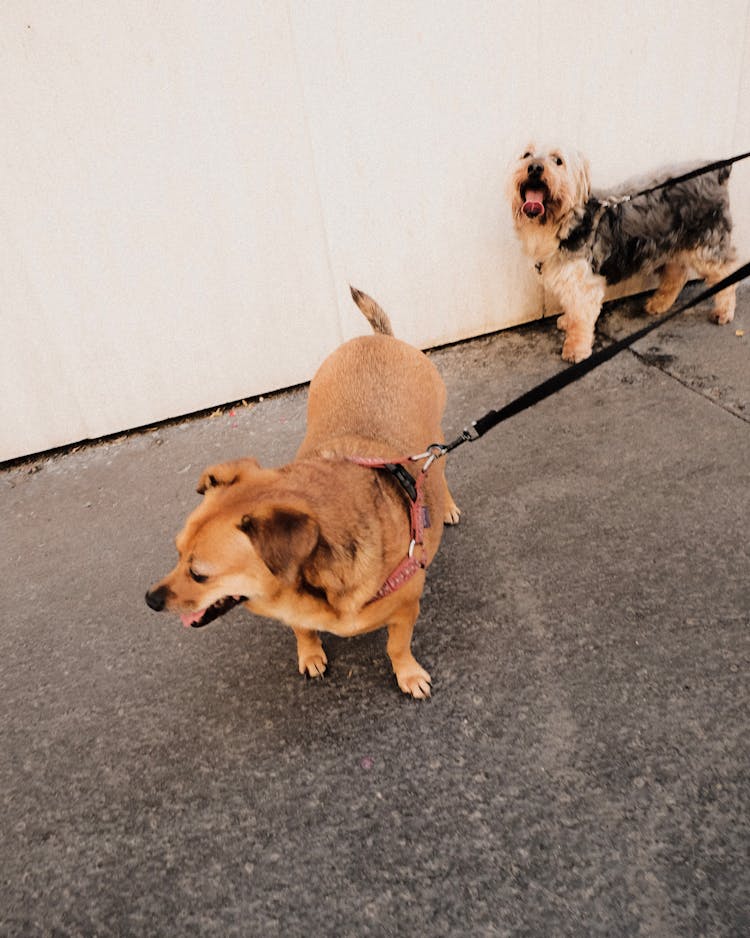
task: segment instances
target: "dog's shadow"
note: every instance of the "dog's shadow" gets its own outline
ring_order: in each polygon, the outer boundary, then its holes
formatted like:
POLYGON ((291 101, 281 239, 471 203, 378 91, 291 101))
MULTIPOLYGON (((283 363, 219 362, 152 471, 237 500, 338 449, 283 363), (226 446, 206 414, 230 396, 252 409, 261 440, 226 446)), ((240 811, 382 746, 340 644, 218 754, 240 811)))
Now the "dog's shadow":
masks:
MULTIPOLYGON (((634 294, 612 299, 605 303, 596 324, 597 339, 618 340, 640 327, 654 321, 654 317, 646 311, 646 302, 654 294, 654 289, 646 289, 634 294)), ((685 287, 675 301, 675 305, 686 304, 706 285, 701 280, 692 280, 685 287)), ((684 313, 684 315, 699 318, 704 318, 711 301, 707 301, 684 313)), ((665 330, 661 335, 670 336, 669 331, 665 330)))

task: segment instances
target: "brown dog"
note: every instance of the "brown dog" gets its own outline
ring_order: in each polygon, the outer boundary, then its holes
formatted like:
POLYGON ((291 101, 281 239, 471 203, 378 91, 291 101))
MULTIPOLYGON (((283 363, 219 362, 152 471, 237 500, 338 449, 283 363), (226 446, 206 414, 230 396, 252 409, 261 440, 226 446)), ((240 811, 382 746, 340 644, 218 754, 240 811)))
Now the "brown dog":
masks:
POLYGON ((460 514, 447 488, 440 458, 423 474, 418 462, 410 464, 420 493, 415 503, 408 475, 402 485, 391 470, 355 463, 351 457, 389 461, 425 452, 431 443, 444 442, 440 424, 446 397, 445 387, 435 367, 421 351, 393 337, 387 314, 371 298, 353 289, 352 296, 376 334, 347 341, 323 363, 309 386, 307 433, 293 462, 279 469, 264 469, 251 457, 205 469, 197 488, 204 501, 192 512, 176 541, 180 561, 171 573, 145 595, 151 609, 180 612, 185 625, 202 626, 240 602, 259 615, 275 618, 292 627, 296 637, 300 673, 316 677, 324 673, 327 659, 319 634, 323 631, 349 637, 388 626, 387 649, 400 689, 418 698, 430 696, 430 676, 411 655, 411 639, 428 566, 438 548, 444 523, 457 523, 460 514))

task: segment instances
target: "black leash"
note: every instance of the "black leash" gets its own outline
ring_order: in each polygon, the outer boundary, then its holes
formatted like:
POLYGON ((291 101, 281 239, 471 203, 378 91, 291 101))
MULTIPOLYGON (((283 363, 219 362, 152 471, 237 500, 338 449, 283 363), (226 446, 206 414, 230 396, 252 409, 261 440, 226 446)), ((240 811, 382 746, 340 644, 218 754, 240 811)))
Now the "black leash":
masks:
POLYGON ((750 151, 744 153, 708 164, 698 167, 677 177, 671 177, 656 185, 629 196, 623 198, 623 201, 629 201, 633 199, 650 193, 666 187, 687 181, 710 172, 724 168, 750 157, 750 151))
MULTIPOLYGON (((750 151, 697 167, 676 177, 670 177, 655 185, 634 193, 606 198, 591 197, 586 204, 586 210, 583 217, 575 228, 559 241, 560 247, 566 250, 575 251, 588 240, 594 240, 603 217, 606 212, 646 195, 724 168, 750 157, 750 151)), ((535 265, 538 274, 542 272, 542 261, 535 265)))
POLYGON ((502 422, 529 408, 573 383, 609 360, 671 319, 731 286, 750 276, 750 261, 691 300, 631 334, 547 379, 498 410, 491 410, 462 431, 461 435, 448 444, 437 444, 442 456, 465 442, 472 442, 502 422))

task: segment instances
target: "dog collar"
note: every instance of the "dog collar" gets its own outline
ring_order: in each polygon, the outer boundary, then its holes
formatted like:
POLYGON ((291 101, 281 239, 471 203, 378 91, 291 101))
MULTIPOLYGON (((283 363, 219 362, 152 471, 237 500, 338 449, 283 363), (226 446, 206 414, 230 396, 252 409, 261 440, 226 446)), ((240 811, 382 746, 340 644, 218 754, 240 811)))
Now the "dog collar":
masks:
POLYGON ((415 479, 405 467, 406 463, 412 461, 413 457, 390 461, 366 457, 347 457, 349 461, 364 467, 385 470, 395 479, 408 498, 410 525, 410 542, 407 554, 387 578, 367 604, 368 605, 395 592, 417 573, 427 567, 426 552, 424 546, 424 530, 430 526, 429 512, 424 502, 424 494, 423 489, 426 472, 434 458, 434 454, 426 454, 431 457, 415 479))

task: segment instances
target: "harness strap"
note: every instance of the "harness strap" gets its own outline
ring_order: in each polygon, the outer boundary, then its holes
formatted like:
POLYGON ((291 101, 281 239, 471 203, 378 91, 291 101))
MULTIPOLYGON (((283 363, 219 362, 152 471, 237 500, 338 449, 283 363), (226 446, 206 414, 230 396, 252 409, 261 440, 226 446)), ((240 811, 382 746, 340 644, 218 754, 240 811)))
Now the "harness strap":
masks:
POLYGON ((418 561, 412 556, 407 555, 387 578, 372 598, 368 601, 367 605, 387 596, 396 591, 418 572, 425 568, 425 564, 418 561))
POLYGON ((410 529, 410 544, 406 555, 388 577, 368 603, 369 604, 394 592, 418 572, 427 567, 426 553, 424 547, 424 529, 430 526, 428 510, 424 502, 423 490, 427 470, 438 453, 424 454, 428 459, 416 478, 405 468, 405 464, 421 457, 412 456, 396 460, 386 460, 368 457, 347 457, 348 461, 369 468, 387 470, 398 483, 408 497, 410 529))
POLYGON ((665 187, 688 181, 701 175, 730 166, 736 162, 741 161, 750 157, 750 150, 738 155, 701 166, 676 177, 671 177, 658 184, 627 197, 623 197, 622 201, 629 200, 658 190, 665 187))

